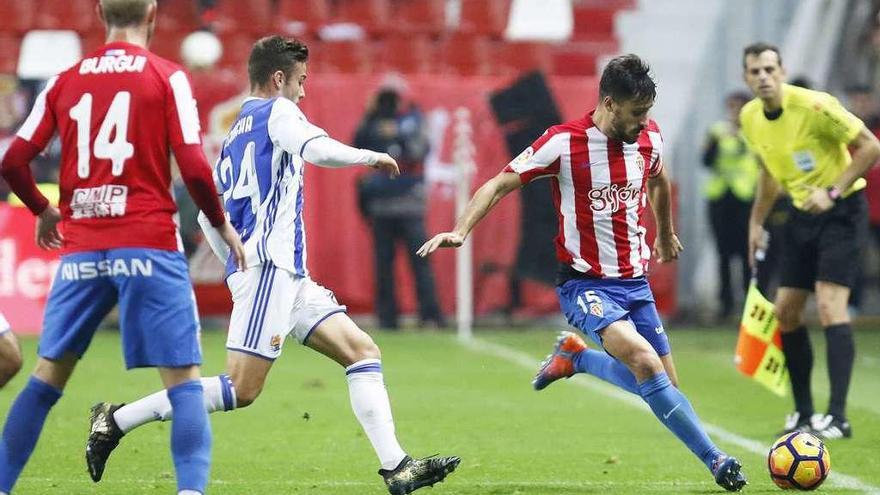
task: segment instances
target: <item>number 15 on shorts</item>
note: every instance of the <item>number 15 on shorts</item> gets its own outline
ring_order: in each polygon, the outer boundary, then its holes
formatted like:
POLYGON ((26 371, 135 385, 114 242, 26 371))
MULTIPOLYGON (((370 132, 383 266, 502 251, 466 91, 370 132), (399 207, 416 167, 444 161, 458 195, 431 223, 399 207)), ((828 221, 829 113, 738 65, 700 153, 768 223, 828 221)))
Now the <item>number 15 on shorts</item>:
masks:
POLYGON ((591 314, 596 317, 602 318, 604 314, 602 300, 593 290, 588 290, 577 297, 577 303, 585 314, 591 314))

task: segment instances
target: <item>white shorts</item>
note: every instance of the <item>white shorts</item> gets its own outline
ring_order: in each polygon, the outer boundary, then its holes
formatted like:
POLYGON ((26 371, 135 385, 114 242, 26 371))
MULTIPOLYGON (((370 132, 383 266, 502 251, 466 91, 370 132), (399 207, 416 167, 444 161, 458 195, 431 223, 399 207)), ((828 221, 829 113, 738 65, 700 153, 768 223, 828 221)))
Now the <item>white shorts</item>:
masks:
POLYGON ((273 360, 280 356, 283 344, 288 335, 292 334, 300 344, 304 344, 315 327, 332 314, 345 312, 347 308, 338 303, 333 293, 307 277, 300 277, 271 264, 250 267, 244 272, 235 272, 226 279, 232 295, 233 305, 226 348, 273 360))
POLYGON ((0 335, 4 334, 10 330, 10 326, 8 322, 2 313, 0 313, 0 335))

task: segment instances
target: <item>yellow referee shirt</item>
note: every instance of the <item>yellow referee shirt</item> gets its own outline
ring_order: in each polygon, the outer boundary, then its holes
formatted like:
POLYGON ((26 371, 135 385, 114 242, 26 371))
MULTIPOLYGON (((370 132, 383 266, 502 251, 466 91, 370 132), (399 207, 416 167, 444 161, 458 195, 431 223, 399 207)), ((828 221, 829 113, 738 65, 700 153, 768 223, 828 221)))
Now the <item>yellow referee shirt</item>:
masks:
MULTIPOLYGON (((762 101, 756 97, 742 108, 740 115, 742 133, 749 146, 762 160, 767 170, 792 198, 795 207, 800 208, 809 195, 807 185, 825 188, 833 185, 845 168, 849 166, 851 159, 847 146, 859 133, 864 125, 861 120, 846 110, 837 99, 826 93, 782 84, 782 114, 771 121, 764 113, 762 101)), ((846 196, 865 187, 867 182, 860 177, 842 196, 846 196)))

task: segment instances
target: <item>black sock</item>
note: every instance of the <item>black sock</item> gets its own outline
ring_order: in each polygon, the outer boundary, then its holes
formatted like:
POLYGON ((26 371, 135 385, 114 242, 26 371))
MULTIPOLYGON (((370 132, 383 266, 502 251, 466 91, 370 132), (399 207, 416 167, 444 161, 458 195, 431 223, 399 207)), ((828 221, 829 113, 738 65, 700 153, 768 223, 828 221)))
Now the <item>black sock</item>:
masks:
POLYGON ((808 420, 814 411, 812 398, 810 381, 813 364, 813 354, 806 326, 801 326, 790 332, 782 333, 782 344, 794 396, 796 409, 801 414, 801 420, 808 420))
POLYGON ((825 328, 825 333, 827 348, 827 357, 830 386, 830 394, 829 413, 841 420, 845 420, 846 400, 853 368, 855 348, 851 326, 847 323, 829 326, 825 328))

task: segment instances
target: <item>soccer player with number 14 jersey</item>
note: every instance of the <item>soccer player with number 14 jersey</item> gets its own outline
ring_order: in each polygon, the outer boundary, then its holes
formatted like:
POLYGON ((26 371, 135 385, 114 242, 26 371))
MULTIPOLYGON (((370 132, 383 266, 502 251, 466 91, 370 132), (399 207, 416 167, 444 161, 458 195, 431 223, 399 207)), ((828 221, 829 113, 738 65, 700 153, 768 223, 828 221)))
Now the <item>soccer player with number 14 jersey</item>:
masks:
POLYGON ((2 161, 2 175, 37 218, 37 243, 45 249, 62 248, 61 262, 48 298, 36 369, 9 411, 0 442, 0 493, 9 494, 33 451, 49 411, 54 406, 101 320, 118 304, 126 367, 157 367, 176 415, 171 428, 171 449, 180 494, 193 495, 205 492, 211 459, 211 428, 204 410, 199 368, 201 360, 198 317, 182 247, 173 217, 177 208, 170 193, 171 175, 169 156, 173 153, 191 195, 233 253, 234 263, 243 265, 243 247, 237 233, 225 218, 201 145, 197 111, 187 74, 178 66, 147 51, 157 17, 156 0, 100 0, 99 14, 108 31, 106 44, 48 82, 2 161), (48 143, 57 130, 61 140, 60 212, 37 190, 28 164, 48 143))
POLYGON ((532 384, 539 391, 555 381, 580 372, 589 373, 642 397, 657 417, 708 467, 718 484, 729 491, 739 491, 746 483, 738 460, 721 452, 708 437, 688 400, 679 389, 667 337, 658 316, 646 275, 650 251, 646 243, 643 213, 649 197, 659 227, 654 249, 660 263, 677 258, 682 247, 673 230, 670 202, 670 182, 663 168, 661 135, 655 122, 647 117, 657 94, 647 64, 634 54, 611 59, 600 80, 598 107, 583 118, 550 128, 517 158, 476 192, 452 232, 440 233, 423 245, 418 252, 423 257, 441 247, 460 247, 475 225, 503 197, 524 184, 545 176, 550 178, 559 224, 556 246, 560 265, 557 292, 568 322, 590 337, 603 351, 589 349, 578 335, 566 331, 559 337, 555 350, 542 365, 532 384))

